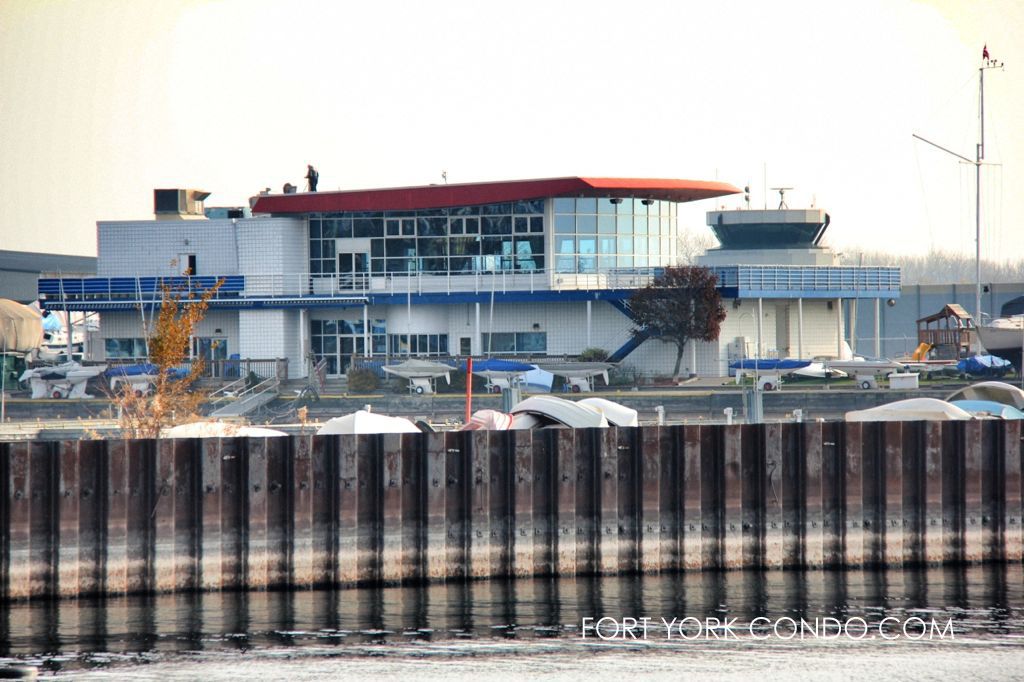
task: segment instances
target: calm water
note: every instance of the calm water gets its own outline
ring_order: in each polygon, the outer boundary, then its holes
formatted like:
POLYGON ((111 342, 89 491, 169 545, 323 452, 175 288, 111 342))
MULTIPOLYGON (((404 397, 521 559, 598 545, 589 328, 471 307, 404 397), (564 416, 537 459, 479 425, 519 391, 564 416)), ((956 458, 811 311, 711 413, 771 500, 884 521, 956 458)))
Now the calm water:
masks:
POLYGON ((594 681, 598 677, 748 679, 753 675, 775 679, 879 678, 934 680, 958 674, 971 679, 1024 679, 1024 572, 1017 566, 870 572, 736 572, 619 578, 497 581, 441 586, 283 593, 183 595, 15 605, 0 613, 0 663, 36 666, 42 675, 95 679, 405 679, 425 677, 482 680, 525 675, 594 681), (631 631, 634 638, 603 640, 581 629, 584 618, 603 618, 602 634, 611 635, 624 617, 651 618, 646 636, 639 626, 631 631), (829 617, 848 626, 846 630, 805 630, 802 641, 791 624, 829 617), (707 618, 734 619, 732 629, 705 629, 707 618), (689 619, 683 629, 666 628, 660 619, 689 619), (936 634, 932 620, 949 630, 936 634), (881 631, 900 640, 882 640, 881 631))

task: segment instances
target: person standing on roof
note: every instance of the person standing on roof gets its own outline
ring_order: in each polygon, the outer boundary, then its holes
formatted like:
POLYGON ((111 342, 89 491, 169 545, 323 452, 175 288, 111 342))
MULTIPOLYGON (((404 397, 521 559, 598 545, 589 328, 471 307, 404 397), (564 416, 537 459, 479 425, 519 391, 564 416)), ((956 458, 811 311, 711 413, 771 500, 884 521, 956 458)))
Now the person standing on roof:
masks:
POLYGON ((305 177, 308 182, 308 187, 310 192, 316 192, 317 190, 318 179, 319 175, 315 168, 311 165, 307 165, 307 174, 305 177))

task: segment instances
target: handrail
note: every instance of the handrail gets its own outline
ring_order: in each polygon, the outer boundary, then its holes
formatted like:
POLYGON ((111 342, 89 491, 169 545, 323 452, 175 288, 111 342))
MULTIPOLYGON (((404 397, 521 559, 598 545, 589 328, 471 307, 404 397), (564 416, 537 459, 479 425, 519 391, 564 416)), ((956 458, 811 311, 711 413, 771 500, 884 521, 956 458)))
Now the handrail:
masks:
POLYGON ((235 391, 245 386, 248 380, 246 376, 228 384, 212 392, 208 396, 208 400, 211 405, 219 404, 239 395, 235 391))
POLYGON ((246 389, 235 395, 235 399, 239 401, 265 392, 275 388, 280 385, 280 380, 275 377, 264 380, 253 386, 246 389))
MULTIPOLYGON (((49 300, 74 302, 103 301, 155 305, 164 284, 183 292, 201 293, 221 282, 211 301, 243 301, 247 299, 348 299, 380 294, 396 296, 429 293, 477 293, 548 290, 602 290, 633 289, 646 286, 665 270, 661 267, 611 268, 589 272, 563 272, 557 265, 543 269, 475 271, 432 271, 328 274, 303 272, 291 273, 184 277, 40 278, 38 286, 40 296, 49 300)), ((770 290, 855 290, 869 296, 873 292, 898 292, 901 284, 900 268, 892 266, 725 265, 709 267, 717 275, 719 287, 770 290)))

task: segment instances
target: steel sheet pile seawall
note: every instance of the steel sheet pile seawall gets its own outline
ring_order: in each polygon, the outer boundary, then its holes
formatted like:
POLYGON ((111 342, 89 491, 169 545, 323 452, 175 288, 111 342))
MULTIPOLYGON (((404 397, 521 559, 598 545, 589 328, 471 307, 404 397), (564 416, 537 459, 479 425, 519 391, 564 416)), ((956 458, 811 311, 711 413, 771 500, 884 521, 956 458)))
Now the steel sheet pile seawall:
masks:
POLYGON ((0 443, 0 598, 5 600, 187 591, 293 589, 519 576, 600 574, 752 568, 812 568, 1020 561, 1022 552, 1021 427, 1018 421, 764 424, 353 436, 300 436, 262 439, 100 440, 0 443))

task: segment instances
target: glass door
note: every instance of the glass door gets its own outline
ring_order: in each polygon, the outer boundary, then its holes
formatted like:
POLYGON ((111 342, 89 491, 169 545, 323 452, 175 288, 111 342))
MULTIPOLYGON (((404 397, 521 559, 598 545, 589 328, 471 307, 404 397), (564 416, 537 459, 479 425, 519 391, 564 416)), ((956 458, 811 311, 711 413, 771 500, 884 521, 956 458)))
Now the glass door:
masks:
POLYGON ((194 357, 203 359, 204 365, 203 376, 219 378, 223 375, 225 362, 228 358, 228 349, 227 338, 221 337, 195 337, 193 347, 194 357))
POLYGON ((369 254, 363 253, 344 252, 338 254, 338 264, 339 290, 364 290, 368 289, 369 254))

